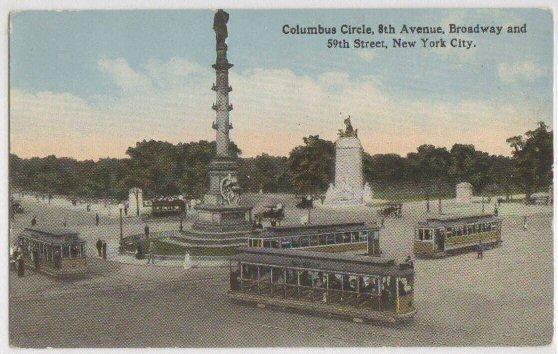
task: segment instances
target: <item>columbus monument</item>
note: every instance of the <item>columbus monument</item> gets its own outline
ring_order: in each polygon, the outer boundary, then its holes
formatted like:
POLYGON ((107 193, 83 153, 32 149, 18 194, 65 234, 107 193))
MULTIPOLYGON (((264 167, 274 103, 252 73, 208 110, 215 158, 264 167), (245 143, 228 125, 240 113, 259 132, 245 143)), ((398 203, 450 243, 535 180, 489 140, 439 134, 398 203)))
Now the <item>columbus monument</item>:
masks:
POLYGON ((216 114, 212 127, 216 132, 216 157, 210 162, 208 175, 209 179, 209 189, 203 199, 203 203, 195 207, 197 211, 197 217, 192 227, 192 232, 211 238, 222 238, 241 237, 252 230, 251 206, 240 206, 240 190, 237 177, 239 166, 238 157, 231 152, 229 132, 232 128, 230 121, 229 113, 233 108, 229 101, 229 94, 232 90, 228 78, 229 69, 234 65, 228 62, 226 38, 228 37, 227 24, 229 17, 228 13, 222 10, 218 10, 214 17, 213 29, 216 35, 216 62, 212 65, 216 73, 216 80, 212 87, 215 92, 216 100, 212 107, 216 114))

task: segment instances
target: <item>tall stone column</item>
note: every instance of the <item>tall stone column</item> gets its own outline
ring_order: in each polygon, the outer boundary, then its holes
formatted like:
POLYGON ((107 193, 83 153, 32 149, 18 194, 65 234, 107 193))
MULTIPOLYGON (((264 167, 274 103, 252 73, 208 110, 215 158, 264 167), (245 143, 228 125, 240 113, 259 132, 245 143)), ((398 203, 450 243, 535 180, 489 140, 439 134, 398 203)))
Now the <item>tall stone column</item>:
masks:
POLYGON ((212 107, 216 114, 212 126, 216 133, 216 155, 209 165, 209 191, 205 194, 203 204, 196 206, 198 214, 191 231, 199 238, 243 237, 252 230, 251 214, 252 206, 240 205, 239 200, 240 196, 237 176, 239 167, 238 158, 231 153, 229 132, 232 127, 229 120, 229 112, 233 109, 229 101, 229 93, 233 90, 229 84, 228 72, 233 65, 227 59, 227 45, 225 41, 228 35, 227 24, 229 16, 224 10, 218 10, 214 18, 213 28, 216 35, 216 62, 212 66, 217 74, 212 89, 215 93, 216 100, 212 107))
POLYGON ((212 65, 216 72, 216 81, 212 88, 216 93, 216 101, 212 108, 216 111, 216 119, 212 126, 216 131, 217 157, 230 157, 229 144, 230 146, 229 130, 233 128, 229 120, 229 113, 232 109, 232 105, 229 102, 229 94, 232 90, 228 80, 228 71, 234 65, 228 62, 226 54, 227 52, 227 47, 225 43, 221 43, 217 42, 217 56, 216 63, 212 65))
POLYGON ((228 79, 229 70, 234 65, 228 62, 227 55, 228 46, 225 42, 228 36, 227 25, 229 15, 224 10, 218 10, 215 15, 213 28, 216 35, 216 62, 211 66, 215 69, 216 77, 212 89, 215 93, 215 102, 212 107, 215 112, 215 119, 211 127, 216 131, 216 156, 209 165, 209 192, 205 195, 204 200, 206 204, 221 205, 227 205, 236 204, 237 198, 232 197, 227 199, 223 192, 223 188, 225 184, 230 187, 228 190, 238 190, 237 181, 238 162, 236 156, 232 156, 230 149, 230 141, 229 132, 232 127, 230 121, 229 113, 232 109, 232 105, 229 102, 229 94, 232 90, 228 79))

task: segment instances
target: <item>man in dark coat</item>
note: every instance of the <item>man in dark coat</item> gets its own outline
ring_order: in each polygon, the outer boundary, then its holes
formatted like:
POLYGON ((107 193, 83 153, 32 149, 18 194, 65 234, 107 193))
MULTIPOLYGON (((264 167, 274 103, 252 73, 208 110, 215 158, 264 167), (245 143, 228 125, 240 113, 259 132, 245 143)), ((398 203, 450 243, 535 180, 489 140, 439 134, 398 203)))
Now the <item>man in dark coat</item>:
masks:
POLYGON ((98 239, 96 243, 96 248, 98 252, 98 256, 100 257, 102 256, 102 252, 103 242, 101 239, 98 239))
POLYGON ((17 274, 19 277, 23 277, 25 272, 25 262, 23 256, 23 252, 18 252, 18 255, 16 260, 17 264, 17 274))
POLYGON ((102 257, 105 261, 107 258, 107 244, 106 242, 102 242, 102 257))
POLYGON ((32 251, 34 265, 35 269, 39 269, 40 265, 39 253, 37 248, 35 246, 32 251))

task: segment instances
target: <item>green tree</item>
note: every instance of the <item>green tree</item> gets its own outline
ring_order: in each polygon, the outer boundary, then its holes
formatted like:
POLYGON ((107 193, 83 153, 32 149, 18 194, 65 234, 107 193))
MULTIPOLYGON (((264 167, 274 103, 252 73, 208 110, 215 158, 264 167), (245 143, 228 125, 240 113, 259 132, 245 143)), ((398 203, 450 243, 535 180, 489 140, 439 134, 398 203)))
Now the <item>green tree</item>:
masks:
POLYGON ((292 179, 293 188, 295 192, 300 193, 309 194, 326 191, 334 176, 334 143, 326 140, 320 139, 318 135, 311 136, 303 138, 304 145, 295 147, 289 154, 288 163, 292 179))
POLYGON ((254 158, 243 159, 240 177, 240 182, 243 190, 247 191, 258 192, 260 189, 267 193, 286 192, 292 191, 292 186, 287 157, 283 157, 271 156, 265 153, 254 158))
POLYGON ((427 198, 433 195, 438 196, 438 202, 439 210, 441 213, 441 197, 447 193, 448 173, 449 167, 451 163, 451 155, 445 147, 436 147, 432 145, 425 144, 417 147, 417 153, 412 153, 408 154, 410 172, 417 183, 422 186, 427 198))
POLYGON ((538 122, 538 127, 525 133, 525 136, 517 136, 511 137, 506 140, 513 149, 512 152, 515 170, 515 179, 526 195, 526 199, 529 200, 532 193, 542 188, 546 188, 552 183, 553 153, 553 147, 552 132, 544 122, 538 122))

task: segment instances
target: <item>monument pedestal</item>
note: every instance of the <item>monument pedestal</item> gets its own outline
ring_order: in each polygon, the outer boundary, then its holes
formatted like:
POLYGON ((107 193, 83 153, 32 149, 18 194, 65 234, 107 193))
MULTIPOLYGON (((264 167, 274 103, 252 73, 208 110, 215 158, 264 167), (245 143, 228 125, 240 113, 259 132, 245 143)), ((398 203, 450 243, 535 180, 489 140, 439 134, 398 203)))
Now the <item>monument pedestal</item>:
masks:
POLYGON ((353 135, 340 135, 339 139, 335 142, 335 182, 329 186, 324 202, 324 206, 357 206, 372 202, 372 191, 368 183, 364 183, 362 160, 363 150, 360 141, 354 131, 353 135))
POLYGON ((196 219, 192 226, 192 232, 203 238, 215 239, 224 238, 239 237, 252 231, 252 207, 239 205, 234 193, 228 194, 233 191, 227 189, 227 181, 237 182, 238 159, 233 157, 217 157, 209 164, 209 192, 205 195, 203 204, 194 207, 197 213, 196 219), (232 199, 226 199, 231 195, 232 199))
POLYGON ((472 203, 473 193, 473 188, 471 184, 467 182, 463 182, 456 185, 456 196, 455 201, 458 203, 466 204, 470 204, 472 203))
POLYGON ((192 227, 193 231, 198 233, 202 233, 210 238, 218 238, 225 234, 236 234, 252 231, 252 218, 251 213, 252 207, 244 206, 225 206, 201 205, 195 207, 197 213, 197 217, 192 227))

